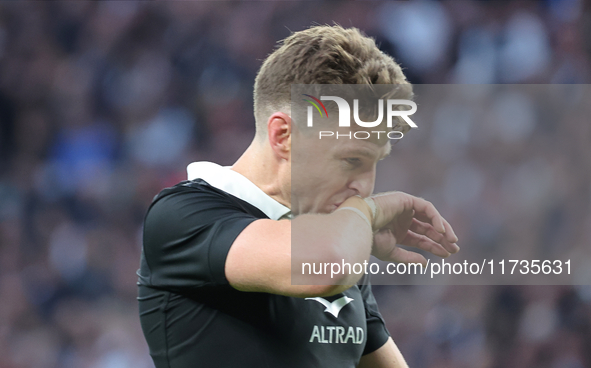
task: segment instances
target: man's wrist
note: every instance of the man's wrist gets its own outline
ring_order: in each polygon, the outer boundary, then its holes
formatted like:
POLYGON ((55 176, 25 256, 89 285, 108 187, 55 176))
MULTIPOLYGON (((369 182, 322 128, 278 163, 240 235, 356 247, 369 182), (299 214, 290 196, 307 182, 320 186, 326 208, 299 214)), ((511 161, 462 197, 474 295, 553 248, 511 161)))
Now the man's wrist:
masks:
POLYGON ((375 227, 375 223, 377 212, 377 206, 374 200, 370 197, 365 197, 367 198, 364 198, 365 203, 368 205, 371 211, 372 217, 371 225, 372 223, 372 229, 376 228, 375 227))
POLYGON ((336 211, 343 209, 353 209, 358 210, 353 212, 359 211, 359 215, 368 223, 373 233, 374 213, 372 208, 362 197, 358 196, 353 196, 349 198, 345 201, 338 207, 336 211))

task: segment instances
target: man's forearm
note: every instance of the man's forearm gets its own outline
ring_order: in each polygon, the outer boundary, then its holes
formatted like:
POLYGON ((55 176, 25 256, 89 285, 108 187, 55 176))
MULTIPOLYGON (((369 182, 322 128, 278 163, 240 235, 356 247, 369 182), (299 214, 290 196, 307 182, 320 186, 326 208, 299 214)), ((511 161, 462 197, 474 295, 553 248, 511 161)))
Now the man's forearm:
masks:
MULTIPOLYGON (((356 196, 348 199, 335 211, 329 215, 307 214, 296 217, 291 223, 292 250, 293 264, 298 265, 304 263, 329 264, 346 262, 351 264, 362 263, 370 258, 373 234, 370 226, 372 219, 371 209, 361 198, 356 196)), ((351 273, 352 275, 340 274, 335 278, 331 278, 330 282, 336 284, 343 284, 341 288, 335 289, 335 294, 355 284, 362 275, 351 273)), ((322 280, 325 275, 320 275, 319 280, 322 280)))

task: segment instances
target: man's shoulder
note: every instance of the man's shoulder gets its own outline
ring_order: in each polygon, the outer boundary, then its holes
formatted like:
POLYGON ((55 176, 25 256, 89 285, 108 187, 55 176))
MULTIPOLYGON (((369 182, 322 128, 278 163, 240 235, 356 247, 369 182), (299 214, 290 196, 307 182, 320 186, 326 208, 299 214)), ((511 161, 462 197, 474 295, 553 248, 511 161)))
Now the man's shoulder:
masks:
POLYGON ((173 197, 189 197, 197 199, 200 198, 208 198, 212 199, 216 198, 219 200, 231 200, 231 197, 223 191, 210 185, 204 179, 197 179, 193 180, 188 180, 182 181, 173 186, 162 189, 153 199, 150 208, 159 202, 170 202, 162 199, 173 197))
POLYGON ((154 197, 153 202, 166 196, 171 194, 178 193, 216 193, 220 194, 224 192, 216 188, 208 183, 204 180, 200 178, 192 180, 185 180, 180 182, 173 186, 162 189, 158 194, 154 197))
POLYGON ((262 218, 267 217, 259 209, 245 201, 210 184, 202 178, 182 181, 171 187, 164 188, 154 198, 148 209, 148 213, 155 208, 168 210, 173 209, 182 211, 197 205, 201 208, 207 207, 213 209, 217 208, 227 210, 231 208, 241 212, 245 212, 262 218))

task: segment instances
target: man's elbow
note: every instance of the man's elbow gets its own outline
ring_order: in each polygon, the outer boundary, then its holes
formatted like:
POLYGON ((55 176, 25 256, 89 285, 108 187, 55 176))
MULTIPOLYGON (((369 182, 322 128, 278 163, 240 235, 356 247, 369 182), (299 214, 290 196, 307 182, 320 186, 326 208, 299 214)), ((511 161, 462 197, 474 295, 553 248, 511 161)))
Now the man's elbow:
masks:
POLYGON ((306 285, 295 295, 291 295, 294 296, 303 298, 314 297, 328 297, 336 295, 341 293, 353 286, 354 285, 306 285))
POLYGON ((311 290, 311 297, 318 297, 316 296, 324 297, 328 297, 339 294, 353 286, 354 285, 313 285, 316 287, 311 290))
MULTIPOLYGON (((305 290, 306 297, 328 297, 341 293, 357 283, 364 274, 356 272, 354 265, 361 263, 359 259, 351 260, 351 252, 346 252, 338 241, 329 241, 323 242, 324 247, 315 247, 314 251, 303 252, 292 252, 292 257, 298 260, 292 263, 292 285, 308 285, 301 290, 305 290), (333 242, 335 246, 329 246, 333 242)), ((356 256, 361 257, 358 253, 356 256)))
MULTIPOLYGON (((319 262, 316 264, 324 266, 321 270, 314 272, 307 273, 303 271, 299 274, 292 274, 292 285, 297 284, 301 285, 302 297, 329 297, 341 293, 357 283, 363 274, 348 273, 337 270, 341 265, 335 262, 319 262), (335 266, 331 270, 331 264, 335 266)), ((305 265, 300 269, 304 270, 307 265, 305 265)))

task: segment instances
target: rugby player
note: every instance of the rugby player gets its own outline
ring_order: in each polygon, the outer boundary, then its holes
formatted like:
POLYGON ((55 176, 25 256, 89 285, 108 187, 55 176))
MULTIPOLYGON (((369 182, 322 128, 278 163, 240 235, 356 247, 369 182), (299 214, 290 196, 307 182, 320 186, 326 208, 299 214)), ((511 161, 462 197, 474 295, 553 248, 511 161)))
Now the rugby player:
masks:
POLYGON ((208 162, 196 162, 188 166, 189 179, 163 191, 153 200, 145 219, 141 266, 138 272, 140 320, 156 368, 262 367, 283 368, 408 367, 387 330, 366 276, 352 273, 336 277, 331 284, 299 285, 292 283, 292 241, 308 245, 310 256, 325 263, 347 261, 364 263, 372 254, 385 261, 425 263, 425 258, 418 253, 400 248, 396 244, 418 247, 444 258, 458 251, 454 231, 432 204, 423 199, 399 192, 390 192, 372 196, 377 162, 390 153, 390 140, 327 140, 320 145, 316 136, 303 133, 290 116, 290 85, 295 84, 408 84, 398 64, 378 49, 373 40, 354 28, 346 29, 339 26, 317 26, 292 34, 265 60, 255 80, 254 103, 256 134, 250 146, 232 167, 224 167, 208 162), (293 150, 292 143, 296 139, 305 149, 293 150), (292 179, 292 171, 306 174, 292 179))

